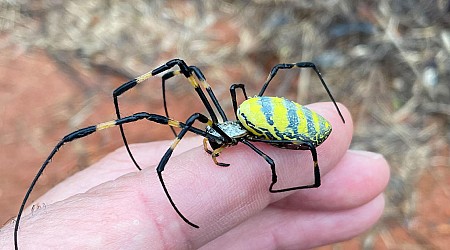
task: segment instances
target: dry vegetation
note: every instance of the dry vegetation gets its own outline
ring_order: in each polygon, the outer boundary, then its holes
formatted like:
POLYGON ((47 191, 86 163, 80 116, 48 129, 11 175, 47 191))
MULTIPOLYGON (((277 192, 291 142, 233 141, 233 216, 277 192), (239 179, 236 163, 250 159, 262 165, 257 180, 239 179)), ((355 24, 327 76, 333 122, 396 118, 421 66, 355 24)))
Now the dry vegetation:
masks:
MULTIPOLYGON (((450 2, 443 0, 347 1, 271 1, 267 0, 227 1, 145 1, 138 0, 122 1, 49 1, 3 0, 0 4, 0 29, 3 33, 1 47, 23 52, 41 49, 50 55, 66 73, 74 79, 84 96, 83 103, 88 103, 94 96, 114 89, 79 78, 80 71, 88 70, 125 78, 136 76, 172 57, 184 58, 188 63, 201 67, 224 103, 228 103, 228 85, 233 82, 245 82, 251 93, 255 93, 271 67, 278 62, 313 61, 319 65, 336 98, 352 111, 356 126, 352 148, 376 151, 385 155, 392 167, 392 178, 387 191, 388 203, 384 218, 372 232, 361 238, 362 245, 369 249, 376 246, 377 239, 383 241, 385 247, 398 249, 413 245, 415 249, 440 247, 423 229, 414 226, 417 207, 426 200, 418 187, 423 174, 436 173, 436 168, 442 168, 447 177, 450 170, 449 145, 450 139, 450 2), (399 227, 406 233, 408 240, 398 240, 392 229, 399 227)), ((308 72, 302 70, 301 85, 296 72, 280 74, 278 86, 271 89, 273 94, 295 98, 304 103, 328 99, 325 92, 313 79, 310 84, 308 72)), ((444 207, 450 205, 450 189, 447 181, 434 176, 430 182, 445 192, 438 202, 444 207)), ((146 87, 133 102, 147 102, 161 99, 159 92, 146 87)), ((444 228, 444 237, 450 244, 450 222, 447 217, 432 227, 444 228)), ((180 96, 190 88, 171 84, 171 91, 180 96)), ((81 124, 86 116, 80 115, 69 119, 69 124, 81 124)))

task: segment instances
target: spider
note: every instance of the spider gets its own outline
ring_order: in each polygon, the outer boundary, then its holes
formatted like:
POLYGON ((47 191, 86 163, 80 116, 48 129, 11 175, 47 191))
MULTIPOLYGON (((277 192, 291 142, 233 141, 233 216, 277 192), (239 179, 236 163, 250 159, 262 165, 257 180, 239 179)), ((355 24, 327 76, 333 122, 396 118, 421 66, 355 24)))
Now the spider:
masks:
POLYGON ((129 155, 137 169, 141 170, 130 149, 122 125, 144 119, 149 121, 170 126, 175 138, 170 146, 162 157, 156 169, 162 187, 169 201, 176 212, 184 222, 195 228, 200 227, 186 218, 176 206, 166 187, 162 174, 168 161, 177 145, 187 132, 193 133, 204 137, 203 144, 204 150, 209 154, 216 165, 221 166, 229 166, 229 164, 217 161, 218 155, 226 148, 241 143, 247 146, 266 161, 270 165, 272 177, 269 191, 273 193, 320 187, 321 182, 316 147, 326 140, 332 129, 330 123, 324 118, 315 112, 297 103, 281 97, 274 97, 264 96, 265 91, 271 81, 280 69, 305 68, 310 68, 314 70, 333 103, 344 124, 345 122, 343 116, 317 67, 312 62, 302 62, 287 64, 276 64, 271 71, 258 95, 248 98, 244 84, 231 84, 230 91, 233 109, 236 119, 228 120, 212 89, 200 69, 195 66, 188 66, 182 59, 173 59, 153 70, 124 83, 113 91, 113 98, 117 119, 82 128, 66 135, 58 142, 43 164, 34 178, 22 202, 15 222, 14 239, 16 249, 18 249, 18 232, 20 220, 26 203, 37 181, 58 150, 66 143, 85 137, 97 131, 113 127, 119 126, 124 144, 129 155), (260 142, 267 143, 280 148, 295 150, 310 150, 314 166, 314 184, 278 189, 273 189, 277 179, 275 163, 271 158, 251 143, 260 142), (163 103, 166 116, 144 112, 137 113, 125 117, 121 117, 119 108, 118 97, 142 82, 163 72, 162 81, 163 103), (165 90, 165 81, 177 75, 183 75, 192 85, 209 114, 209 118, 201 113, 193 113, 184 123, 170 118, 167 109, 165 90), (241 89, 245 99, 238 107, 236 89, 241 89), (221 122, 205 94, 203 90, 204 88, 221 118, 221 122), (204 130, 193 126, 196 121, 207 125, 204 130), (180 132, 176 134, 174 127, 179 128, 180 132), (212 150, 208 149, 209 143, 212 150), (176 70, 171 69, 177 66, 176 70))

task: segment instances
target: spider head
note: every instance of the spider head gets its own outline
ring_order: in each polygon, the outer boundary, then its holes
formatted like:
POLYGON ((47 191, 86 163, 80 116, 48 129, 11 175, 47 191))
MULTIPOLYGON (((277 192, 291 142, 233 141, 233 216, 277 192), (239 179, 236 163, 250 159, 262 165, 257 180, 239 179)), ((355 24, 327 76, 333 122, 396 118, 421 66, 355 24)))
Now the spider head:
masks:
MULTIPOLYGON (((229 138, 234 139, 240 138, 246 136, 250 132, 243 127, 239 121, 226 121, 221 123, 217 123, 217 125, 218 129, 222 130, 229 138)), ((212 148, 215 149, 219 148, 225 144, 232 145, 236 144, 237 142, 236 140, 228 141, 219 134, 216 130, 209 126, 207 126, 206 131, 209 134, 215 137, 216 138, 208 138, 208 140, 212 148)))

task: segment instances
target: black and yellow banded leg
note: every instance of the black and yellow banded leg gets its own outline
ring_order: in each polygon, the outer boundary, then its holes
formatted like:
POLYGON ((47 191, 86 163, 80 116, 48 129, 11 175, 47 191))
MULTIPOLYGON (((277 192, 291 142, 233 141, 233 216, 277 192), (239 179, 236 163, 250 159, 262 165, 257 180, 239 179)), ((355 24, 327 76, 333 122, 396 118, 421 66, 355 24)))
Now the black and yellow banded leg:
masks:
POLYGON ((242 89, 245 99, 249 99, 248 98, 245 88, 245 85, 243 84, 232 84, 230 87, 230 93, 232 101, 233 109, 234 113, 236 116, 236 120, 238 120, 237 113, 238 106, 237 104, 237 100, 236 89, 240 88, 241 89, 242 89))
POLYGON ((312 68, 315 72, 319 78, 322 84, 333 103, 335 107, 343 122, 344 123, 346 122, 345 121, 342 114, 337 105, 335 100, 325 82, 320 72, 314 63, 310 62, 296 62, 298 63, 286 64, 279 64, 273 67, 270 73, 261 90, 258 95, 258 96, 262 96, 264 93, 270 82, 275 76, 277 73, 279 69, 303 68, 312 68))
MULTIPOLYGON (((163 105, 166 117, 170 117, 169 114, 167 106, 166 92, 165 88, 166 86, 166 80, 167 80, 174 76, 178 75, 182 72, 179 70, 175 70, 177 71, 172 71, 165 73, 162 77, 162 87, 163 105)), ((171 130, 175 137, 176 137, 177 134, 174 128, 172 127, 170 127, 171 130)))
MULTIPOLYGON (((179 70, 172 71, 167 73, 163 76, 163 89, 165 84, 164 81, 169 78, 175 75, 182 74, 186 77, 194 88, 211 117, 211 118, 215 123, 218 121, 216 116, 212 108, 205 95, 201 89, 199 85, 191 73, 194 69, 190 68, 183 60, 179 59, 174 59, 167 62, 161 66, 153 70, 135 78, 123 84, 113 91, 113 100, 115 108, 116 115, 119 120, 121 118, 118 100, 118 97, 127 91, 133 88, 138 84, 146 80, 151 77, 166 71, 178 65, 179 70)), ((124 130, 122 125, 119 125, 119 127, 124 144, 129 155, 135 166, 141 171, 141 168, 135 159, 129 147, 124 130)), ((209 86, 206 81, 203 75, 199 70, 195 70, 196 74, 198 74, 202 78, 201 82, 207 87, 209 86)), ((223 111, 220 107, 217 100, 214 95, 212 99, 219 108, 218 110, 224 115, 223 111)), ((165 90, 163 90, 163 96, 166 114, 168 115, 167 109, 166 107, 165 90)), ((213 96, 212 89, 211 92, 207 89, 208 93, 213 96)), ((170 129, 174 132, 174 136, 176 134, 173 128, 170 129)))
MULTIPOLYGON (((211 105, 207 99, 199 84, 195 79, 192 73, 194 66, 188 66, 183 60, 179 59, 173 59, 164 64, 157 68, 152 71, 152 74, 155 75, 169 70, 175 66, 179 66, 179 71, 171 71, 174 73, 169 72, 165 75, 166 79, 173 77, 173 76, 181 73, 186 77, 194 89, 197 93, 208 112, 213 122, 217 124, 218 120, 217 117, 213 110, 211 105)), ((209 86, 206 82, 204 76, 200 72, 199 76, 203 79, 202 84, 206 84, 205 88, 209 86)))
POLYGON ((15 247, 18 250, 18 233, 20 220, 26 204, 32 191, 41 175, 53 158, 63 145, 69 142, 85 137, 98 131, 121 125, 122 124, 135 122, 144 119, 161 124, 182 128, 185 133, 189 131, 202 136, 211 138, 212 136, 201 130, 192 126, 191 123, 188 127, 183 123, 176 121, 160 115, 145 113, 147 112, 136 113, 136 114, 118 119, 83 128, 75 131, 65 136, 58 142, 43 164, 34 178, 22 201, 15 223, 14 237, 15 247))
POLYGON ((219 128, 207 117, 199 113, 195 113, 188 118, 184 125, 184 126, 172 143, 168 150, 164 154, 156 169, 162 186, 165 193, 167 197, 174 209, 177 213, 186 223, 195 228, 199 228, 199 226, 189 221, 180 211, 175 204, 169 193, 162 176, 162 173, 175 148, 184 136, 190 129, 195 121, 198 121, 202 123, 206 124, 216 130, 227 142, 231 142, 233 140, 228 136, 219 128))
MULTIPOLYGON (((205 88, 210 98, 213 102, 223 121, 227 121, 227 118, 211 87, 207 82, 205 77, 199 68, 195 66, 189 66, 189 70, 195 75, 200 82, 200 85, 204 88, 205 88)), ((162 76, 162 87, 163 105, 166 117, 170 117, 167 106, 166 91, 166 81, 173 77, 181 74, 181 70, 173 70, 175 71, 170 71, 166 73, 162 76)), ((198 89, 199 84, 195 83, 195 79, 190 79, 188 78, 195 89, 198 92, 197 87, 198 89)), ((176 136, 176 133, 172 126, 170 127, 174 135, 176 136)), ((214 122, 215 113, 210 114, 214 122)), ((208 107, 209 103, 206 103, 204 107, 208 107)), ((198 93, 202 100, 202 94, 198 93)))
MULTIPOLYGON (((118 100, 118 96, 122 95, 122 94, 136 86, 139 82, 140 83, 153 76, 153 72, 148 72, 131 80, 123 84, 117 88, 113 91, 113 100, 117 119, 121 119, 121 117, 118 100)), ((141 168, 138 164, 133 155, 129 147, 122 124, 119 124, 119 127, 122 138, 123 141, 126 149, 131 159, 138 170, 141 170, 141 168)))
POLYGON ((207 82, 205 77, 199 68, 195 66, 191 66, 189 67, 199 80, 201 84, 206 90, 210 98, 213 102, 223 121, 227 121, 228 120, 225 113, 220 104, 211 87, 207 82))

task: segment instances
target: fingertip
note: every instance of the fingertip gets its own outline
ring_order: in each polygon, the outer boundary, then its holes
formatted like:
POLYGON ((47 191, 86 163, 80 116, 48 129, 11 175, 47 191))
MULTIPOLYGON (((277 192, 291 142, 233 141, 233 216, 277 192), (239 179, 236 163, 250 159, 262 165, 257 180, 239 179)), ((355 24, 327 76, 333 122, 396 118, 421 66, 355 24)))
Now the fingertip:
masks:
POLYGON ((364 172, 371 177, 372 183, 376 183, 380 190, 384 190, 388 184, 390 177, 390 169, 389 164, 382 154, 374 152, 359 150, 348 150, 348 154, 354 159, 354 162, 368 163, 370 164, 365 164, 369 167, 365 169, 364 172))

